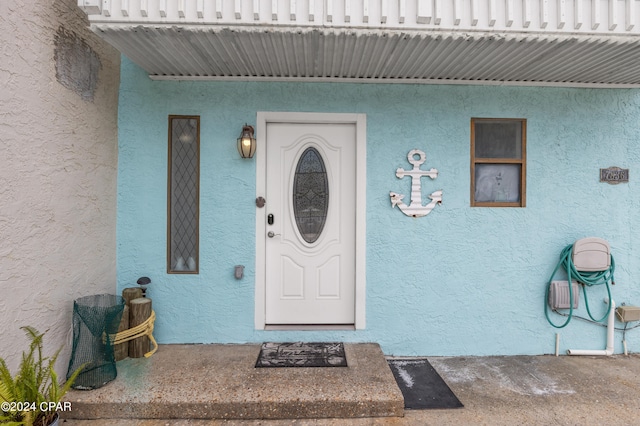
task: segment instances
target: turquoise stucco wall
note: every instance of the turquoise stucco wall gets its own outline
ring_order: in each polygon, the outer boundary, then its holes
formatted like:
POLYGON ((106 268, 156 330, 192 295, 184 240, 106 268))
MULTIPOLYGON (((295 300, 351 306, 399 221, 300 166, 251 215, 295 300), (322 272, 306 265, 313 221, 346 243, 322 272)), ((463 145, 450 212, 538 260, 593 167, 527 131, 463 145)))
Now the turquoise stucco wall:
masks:
MULTIPOLYGON (((596 235, 610 241, 617 265, 614 300, 640 306, 639 224, 640 192, 637 179, 640 160, 640 90, 377 84, 186 82, 151 81, 141 69, 123 57, 119 112, 118 219, 117 230, 118 292, 144 274, 154 280, 149 290, 157 315, 155 335, 160 343, 229 343, 304 340, 376 341, 385 353, 399 355, 454 355, 541 354, 554 352, 556 330, 547 323, 543 313, 543 289, 563 247, 579 238, 596 235), (255 215, 255 161, 240 160, 234 143, 243 123, 255 123, 257 111, 290 111, 364 113, 367 117, 367 279, 366 330, 303 333, 254 330, 255 215), (167 115, 201 115, 200 275, 166 275, 167 115), (470 117, 504 117, 527 118, 527 208, 470 208, 469 200, 470 117), (424 193, 443 188, 444 202, 425 218, 409 219, 390 206, 389 190, 409 194, 409 180, 395 178, 396 167, 409 167, 405 155, 415 147, 427 153, 425 168, 436 167, 440 173, 435 183, 424 179, 424 193), (630 183, 615 186, 599 182, 599 168, 611 166, 630 168, 630 183), (239 281, 233 278, 233 266, 246 264, 245 277, 239 281)), ((604 349, 605 328, 575 320, 561 331, 561 349, 604 349)), ((629 331, 626 336, 630 351, 640 351, 640 331, 629 331)), ((603 312, 603 289, 591 292, 595 313, 603 312)), ((620 353, 622 332, 616 333, 616 351, 620 353)))

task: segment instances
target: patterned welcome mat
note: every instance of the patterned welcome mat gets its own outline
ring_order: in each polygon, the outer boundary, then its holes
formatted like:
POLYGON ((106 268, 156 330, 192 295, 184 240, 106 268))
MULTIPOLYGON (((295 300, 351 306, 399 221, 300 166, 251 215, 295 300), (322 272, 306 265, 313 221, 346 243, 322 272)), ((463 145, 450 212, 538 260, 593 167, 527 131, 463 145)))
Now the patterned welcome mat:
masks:
POLYGON ((262 346, 255 368, 268 367, 347 367, 347 363, 343 343, 319 343, 315 342, 309 343, 305 342, 279 343, 265 342, 262 346))
POLYGON ((388 363, 405 400, 405 408, 410 409, 425 409, 458 408, 463 407, 463 405, 449 387, 426 359, 422 358, 418 359, 389 359, 388 363))

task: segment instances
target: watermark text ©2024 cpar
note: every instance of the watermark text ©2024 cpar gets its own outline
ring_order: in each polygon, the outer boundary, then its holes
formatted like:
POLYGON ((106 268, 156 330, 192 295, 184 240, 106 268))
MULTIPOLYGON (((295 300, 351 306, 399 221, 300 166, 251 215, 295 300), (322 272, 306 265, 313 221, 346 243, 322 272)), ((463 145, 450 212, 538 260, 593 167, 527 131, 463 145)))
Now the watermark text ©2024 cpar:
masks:
POLYGON ((67 401, 61 402, 48 402, 44 401, 38 404, 36 402, 24 401, 5 401, 0 404, 0 409, 5 412, 10 412, 41 411, 71 411, 72 409, 71 402, 67 401))

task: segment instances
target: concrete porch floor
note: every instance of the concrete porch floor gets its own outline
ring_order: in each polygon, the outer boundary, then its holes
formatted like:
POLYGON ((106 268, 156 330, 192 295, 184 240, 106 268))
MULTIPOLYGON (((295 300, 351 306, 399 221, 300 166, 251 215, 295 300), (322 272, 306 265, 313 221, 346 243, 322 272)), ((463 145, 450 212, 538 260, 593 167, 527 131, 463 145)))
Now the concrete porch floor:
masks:
POLYGON ((63 417, 80 419, 119 418, 162 419, 168 418, 187 419, 274 419, 330 417, 369 417, 402 416, 404 408, 403 398, 379 345, 368 343, 356 344, 344 344, 348 367, 318 368, 255 368, 261 345, 162 345, 151 358, 126 359, 117 363, 118 377, 103 387, 89 391, 76 390, 68 393, 66 399, 72 403, 73 409, 63 417))
POLYGON ((165 345, 150 359, 126 360, 118 363, 118 379, 95 391, 72 391, 66 399, 72 402, 72 411, 61 413, 66 426, 147 426, 176 425, 180 426, 247 425, 281 426, 392 425, 594 425, 614 424, 640 425, 640 355, 603 357, 535 356, 488 357, 432 357, 428 359, 466 407, 444 410, 402 410, 398 405, 399 389, 389 386, 390 371, 379 376, 365 359, 354 358, 354 348, 362 347, 375 359, 374 364, 384 371, 378 345, 345 345, 349 362, 355 361, 354 370, 362 369, 360 378, 339 375, 341 368, 307 369, 252 369, 260 345, 165 345), (202 414, 219 402, 235 400, 239 411, 224 419, 202 419, 202 414), (253 419, 239 418, 238 413, 258 413, 257 408, 279 410, 281 401, 288 401, 288 418, 276 419, 269 415, 253 419), (301 412, 301 403, 313 395, 326 403, 333 402, 336 406, 320 412, 321 404, 301 412), (374 399, 389 409, 381 414, 366 413, 368 401, 374 399), (109 414, 102 419, 87 420, 92 409, 109 414), (181 410, 177 419, 166 414, 175 409, 181 410), (223 360, 232 363, 226 368, 218 364, 223 360), (146 418, 150 411, 159 415, 153 419, 146 418), (354 418, 344 418, 345 413, 356 413, 354 418))

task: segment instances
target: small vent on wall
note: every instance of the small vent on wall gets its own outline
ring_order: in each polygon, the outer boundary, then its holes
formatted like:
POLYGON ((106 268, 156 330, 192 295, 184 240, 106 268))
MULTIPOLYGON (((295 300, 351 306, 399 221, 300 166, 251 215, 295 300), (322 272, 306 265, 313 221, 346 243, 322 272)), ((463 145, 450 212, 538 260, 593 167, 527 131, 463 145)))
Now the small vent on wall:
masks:
MULTIPOLYGON (((549 291, 549 298, 548 303, 552 309, 570 309, 570 298, 568 281, 552 281, 549 291)), ((577 309, 579 300, 579 287, 577 281, 572 281, 573 305, 573 309, 577 309)))

